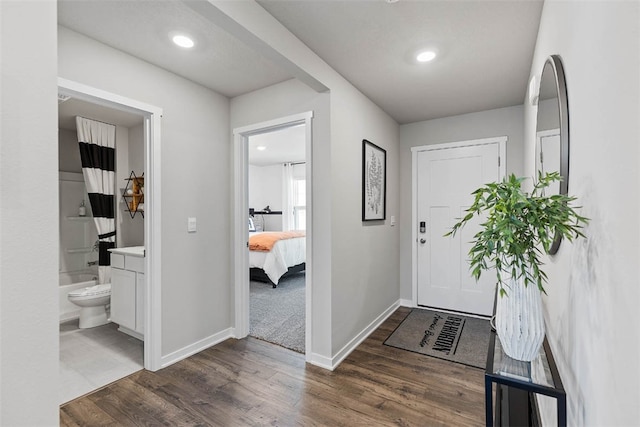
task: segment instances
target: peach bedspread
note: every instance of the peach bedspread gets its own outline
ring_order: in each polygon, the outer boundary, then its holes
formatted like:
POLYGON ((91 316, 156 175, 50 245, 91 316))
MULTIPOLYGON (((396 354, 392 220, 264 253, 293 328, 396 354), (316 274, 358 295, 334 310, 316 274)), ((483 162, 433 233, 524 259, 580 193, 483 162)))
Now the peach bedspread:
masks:
POLYGON ((264 232, 249 236, 249 249, 253 251, 270 252, 277 241, 301 237, 305 237, 305 231, 289 231, 285 232, 264 232))

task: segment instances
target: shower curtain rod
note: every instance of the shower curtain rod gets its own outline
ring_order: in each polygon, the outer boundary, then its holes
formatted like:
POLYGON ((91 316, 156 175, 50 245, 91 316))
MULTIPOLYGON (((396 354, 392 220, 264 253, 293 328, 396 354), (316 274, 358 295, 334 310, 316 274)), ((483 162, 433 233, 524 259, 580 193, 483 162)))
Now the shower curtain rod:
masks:
POLYGON ((110 123, 95 119, 82 116, 77 115, 79 116, 75 116, 77 117, 84 118, 82 119, 90 120, 101 123, 114 126, 117 127, 117 125, 110 123))

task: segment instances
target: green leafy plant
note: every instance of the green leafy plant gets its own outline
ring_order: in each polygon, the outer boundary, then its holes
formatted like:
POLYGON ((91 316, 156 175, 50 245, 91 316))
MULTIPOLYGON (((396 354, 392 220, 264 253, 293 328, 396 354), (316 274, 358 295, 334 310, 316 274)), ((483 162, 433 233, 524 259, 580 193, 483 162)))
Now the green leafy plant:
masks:
POLYGON ((535 284, 541 291, 546 293, 543 284, 547 282, 547 276, 540 268, 543 264, 540 258, 542 251, 548 252, 557 234, 570 241, 578 237, 585 237, 581 230, 589 220, 577 213, 570 205, 577 198, 565 195, 555 195, 545 196, 545 189, 553 183, 562 179, 557 171, 543 175, 540 173, 531 193, 527 193, 520 187, 525 178, 518 178, 512 174, 501 182, 486 184, 472 193, 474 201, 471 207, 466 210, 467 214, 444 236, 452 236, 476 215, 486 214, 486 220, 481 225, 481 230, 474 235, 473 245, 469 252, 472 275, 478 280, 483 270, 495 269, 501 297, 507 294, 508 285, 502 275, 517 279, 522 278, 525 286, 535 284))

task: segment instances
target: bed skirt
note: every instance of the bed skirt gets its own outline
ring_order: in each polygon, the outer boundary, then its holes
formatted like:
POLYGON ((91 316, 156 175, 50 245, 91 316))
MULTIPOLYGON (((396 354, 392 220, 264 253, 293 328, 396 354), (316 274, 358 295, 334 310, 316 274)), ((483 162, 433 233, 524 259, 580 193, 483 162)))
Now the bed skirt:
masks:
MULTIPOLYGON (((277 288, 277 283, 274 283, 266 274, 263 269, 257 268, 250 268, 250 280, 263 282, 272 284, 273 288, 277 288)), ((292 274, 300 272, 305 270, 306 263, 302 263, 294 266, 289 267, 287 271, 280 279, 285 278, 292 274)))

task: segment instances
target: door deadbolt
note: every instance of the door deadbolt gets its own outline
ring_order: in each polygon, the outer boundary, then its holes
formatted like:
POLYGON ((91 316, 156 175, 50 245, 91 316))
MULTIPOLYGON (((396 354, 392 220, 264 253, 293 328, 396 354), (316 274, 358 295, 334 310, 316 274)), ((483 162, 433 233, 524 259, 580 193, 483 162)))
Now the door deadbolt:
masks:
POLYGON ((422 238, 421 240, 420 238, 420 243, 423 244, 427 243, 426 242, 426 240, 422 238))

